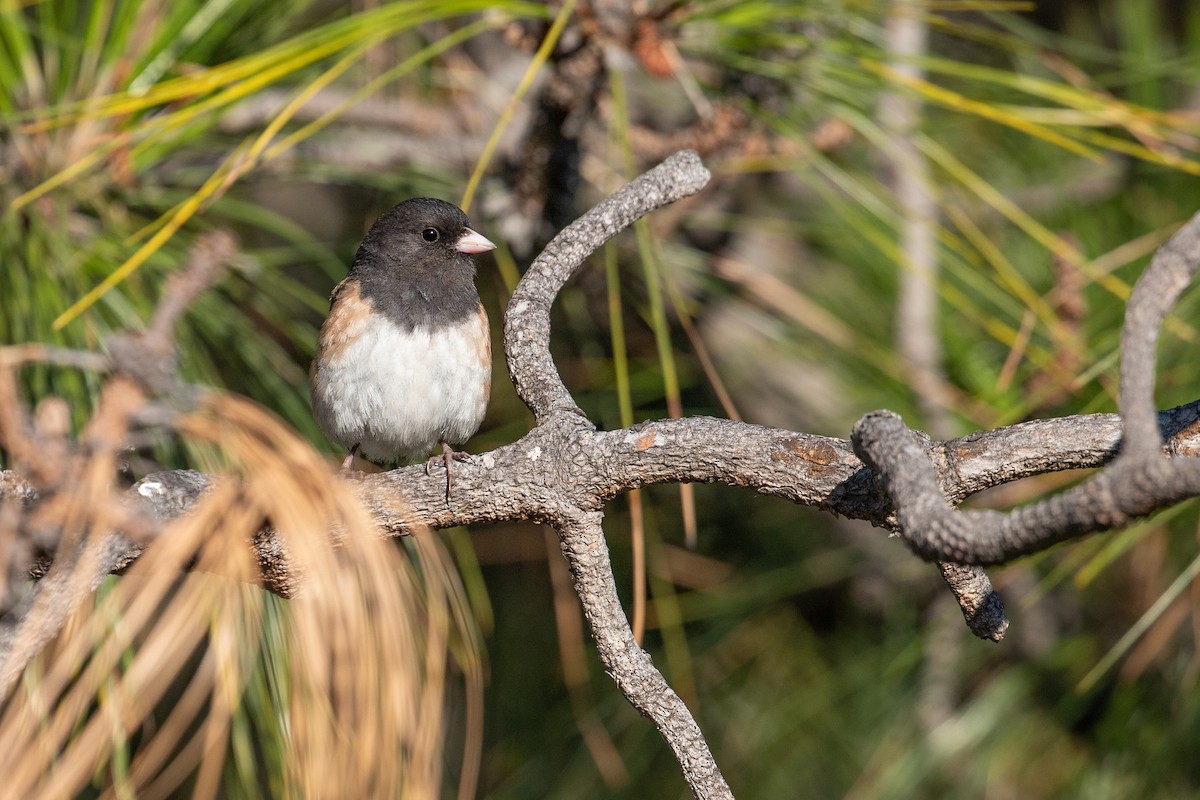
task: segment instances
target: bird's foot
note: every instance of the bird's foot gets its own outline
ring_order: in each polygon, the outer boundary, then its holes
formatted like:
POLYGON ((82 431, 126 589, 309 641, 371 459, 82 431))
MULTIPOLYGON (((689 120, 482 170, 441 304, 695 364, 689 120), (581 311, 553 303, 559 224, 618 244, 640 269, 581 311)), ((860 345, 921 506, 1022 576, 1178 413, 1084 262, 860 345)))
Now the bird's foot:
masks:
POLYGON ((464 451, 455 451, 446 443, 442 441, 442 452, 432 457, 426 462, 425 469, 426 475, 431 475, 431 470, 434 465, 440 462, 444 465, 447 473, 446 484, 446 501, 449 502, 452 486, 452 461, 470 462, 472 458, 471 454, 464 451))
POLYGON ((354 444, 349 450, 347 455, 343 461, 341 467, 341 474, 350 474, 355 455, 360 445, 354 444))

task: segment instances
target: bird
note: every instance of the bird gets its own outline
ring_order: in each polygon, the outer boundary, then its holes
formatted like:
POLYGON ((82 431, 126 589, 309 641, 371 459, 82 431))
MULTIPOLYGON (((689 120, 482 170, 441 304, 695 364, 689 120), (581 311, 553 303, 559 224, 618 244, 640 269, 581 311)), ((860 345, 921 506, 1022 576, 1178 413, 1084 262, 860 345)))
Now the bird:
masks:
POLYGON ((378 463, 409 462, 429 454, 440 443, 442 453, 426 461, 426 474, 440 459, 447 470, 447 500, 451 491, 451 461, 470 459, 453 448, 466 442, 482 424, 491 390, 491 341, 487 314, 476 289, 474 255, 495 249, 495 244, 469 226, 467 215, 455 205, 435 198, 415 198, 399 203, 378 217, 363 238, 346 277, 332 290, 329 312, 320 330, 310 377, 312 409, 320 428, 330 439, 348 449, 341 471, 349 472, 356 454, 378 463))

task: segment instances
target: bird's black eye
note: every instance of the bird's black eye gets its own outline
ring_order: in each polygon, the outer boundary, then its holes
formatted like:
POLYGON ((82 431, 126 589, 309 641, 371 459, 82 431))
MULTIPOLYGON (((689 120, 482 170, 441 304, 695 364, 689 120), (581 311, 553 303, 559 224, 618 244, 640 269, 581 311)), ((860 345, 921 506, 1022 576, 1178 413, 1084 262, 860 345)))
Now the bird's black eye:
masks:
POLYGON ((433 228, 425 228, 422 232, 423 239, 428 242, 436 242, 439 238, 439 233, 437 229, 433 228))

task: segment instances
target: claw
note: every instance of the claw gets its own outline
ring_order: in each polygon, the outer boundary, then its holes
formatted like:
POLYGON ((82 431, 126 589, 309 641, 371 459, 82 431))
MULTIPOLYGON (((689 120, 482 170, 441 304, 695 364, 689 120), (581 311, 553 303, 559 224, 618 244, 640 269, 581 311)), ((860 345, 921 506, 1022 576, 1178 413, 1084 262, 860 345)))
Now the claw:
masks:
POLYGON ((446 502, 449 502, 452 486, 452 461, 470 462, 472 455, 464 451, 455 451, 446 442, 441 442, 443 452, 432 457, 426 462, 425 469, 426 475, 431 475, 431 467, 440 461, 445 467, 447 475, 446 482, 446 502))
POLYGON ((350 449, 341 466, 341 473, 349 473, 353 464, 354 458, 360 444, 354 444, 350 449))

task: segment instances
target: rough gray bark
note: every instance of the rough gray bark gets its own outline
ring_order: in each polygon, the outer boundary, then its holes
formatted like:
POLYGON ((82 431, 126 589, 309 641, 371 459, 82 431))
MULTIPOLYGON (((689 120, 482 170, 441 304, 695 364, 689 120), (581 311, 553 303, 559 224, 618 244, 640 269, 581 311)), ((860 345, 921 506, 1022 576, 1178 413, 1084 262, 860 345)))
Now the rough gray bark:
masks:
MULTIPOLYGON (((732 797, 695 719, 635 640, 619 600, 600 523, 606 502, 625 491, 651 484, 701 482, 739 486, 897 531, 924 557, 952 562, 939 565, 972 631, 981 638, 1000 639, 1007 624, 999 598, 978 565, 1014 557, 1081 533, 1115 527, 1199 492, 1200 401, 1153 415, 1153 387, 1136 392, 1125 384, 1152 380, 1152 366, 1122 370, 1122 408, 1146 445, 1121 451, 1122 419, 1116 415, 1092 415, 1028 422, 938 443, 911 431, 891 412, 875 412, 861 420, 851 441, 707 417, 649 421, 616 431, 598 431, 581 413, 558 374, 549 352, 549 309, 562 285, 603 241, 653 209, 698 191, 709 177, 696 154, 683 151, 641 177, 563 231, 529 269, 513 296, 505 319, 505 347, 513 383, 535 416, 535 427, 521 439, 456 466, 453 496, 446 498, 444 477, 416 466, 348 479, 384 535, 403 535, 415 529, 523 519, 545 523, 556 529, 604 668, 630 702, 652 721, 673 751, 693 795, 704 798, 732 797), (1110 465, 1080 488, 1011 514, 953 511, 964 498, 988 488, 1039 473, 1110 465)), ((1131 304, 1133 350, 1150 363, 1156 337, 1143 329, 1158 326, 1200 255, 1195 220, 1159 254, 1131 304)), ((193 506, 212 481, 196 472, 177 471, 149 475, 131 491, 151 519, 167 519, 193 506)), ((254 540, 264 587, 287 596, 304 580, 289 564, 275 535, 266 529, 254 540)), ((133 540, 114 533, 103 555, 77 578, 85 585, 139 555, 133 540)), ((0 473, 0 510, 37 505, 31 487, 10 474, 0 473)), ((17 615, 7 621, 53 633, 56 616, 17 615)), ((17 675, 25 662, 16 652, 0 651, 4 675, 17 675)))
POLYGON ((1003 513, 989 510, 957 512, 939 488, 937 464, 927 455, 924 442, 891 411, 875 411, 859 420, 852 436, 856 451, 873 470, 895 506, 899 532, 921 557, 978 565, 998 564, 1081 535, 1121 527, 1156 510, 1200 494, 1200 460, 1194 459, 1194 447, 1179 448, 1174 442, 1164 451, 1164 425, 1154 406, 1154 367, 1159 328, 1200 264, 1200 217, 1198 213, 1158 250, 1131 295, 1122 332, 1119 404, 1123 421, 1120 454, 1111 465, 1079 485, 1047 499, 1003 513))

